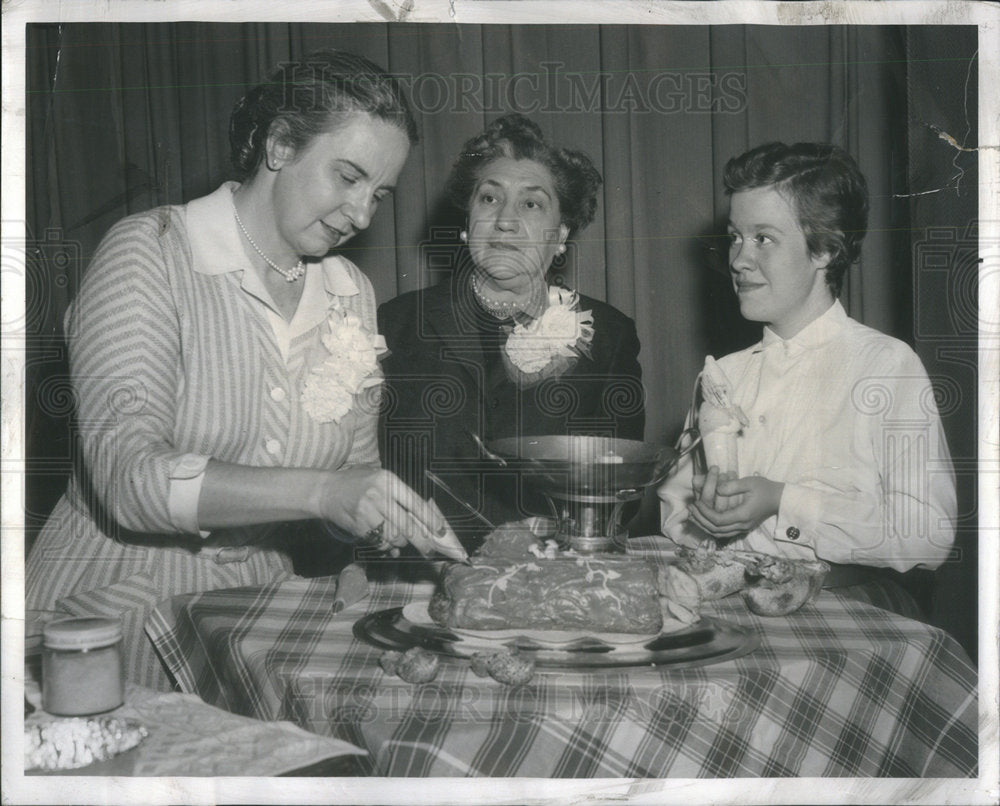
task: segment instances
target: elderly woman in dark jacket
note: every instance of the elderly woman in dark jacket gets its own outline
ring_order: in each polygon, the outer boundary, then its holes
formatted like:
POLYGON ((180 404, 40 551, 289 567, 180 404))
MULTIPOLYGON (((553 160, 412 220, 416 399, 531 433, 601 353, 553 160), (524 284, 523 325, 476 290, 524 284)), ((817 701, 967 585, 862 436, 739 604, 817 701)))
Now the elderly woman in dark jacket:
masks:
POLYGON ((547 281, 554 260, 566 252, 566 241, 592 222, 602 178, 586 155, 547 143, 537 124, 513 113, 490 124, 482 134, 466 142, 449 178, 448 190, 453 203, 467 214, 467 225, 460 237, 466 245, 450 277, 436 286, 405 294, 380 306, 377 319, 390 351, 383 364, 387 383, 381 430, 383 464, 426 493, 431 493, 457 531, 475 533, 479 524, 455 500, 426 484, 425 471, 431 468, 469 504, 496 524, 549 512, 545 502, 519 485, 515 476, 483 460, 472 434, 485 440, 532 435, 593 435, 642 440, 644 423, 644 403, 635 323, 612 306, 547 281))

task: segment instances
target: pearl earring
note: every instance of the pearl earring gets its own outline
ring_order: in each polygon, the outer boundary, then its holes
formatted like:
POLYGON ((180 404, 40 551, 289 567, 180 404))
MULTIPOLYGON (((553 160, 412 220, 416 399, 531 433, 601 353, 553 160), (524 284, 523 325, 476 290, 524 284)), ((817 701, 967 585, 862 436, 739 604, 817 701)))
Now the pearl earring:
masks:
POLYGON ((566 247, 564 244, 560 244, 557 248, 557 253, 561 255, 565 253, 566 251, 566 247))
POLYGON ((462 242, 467 242, 468 238, 468 234, 467 231, 463 230, 460 233, 459 237, 462 242))

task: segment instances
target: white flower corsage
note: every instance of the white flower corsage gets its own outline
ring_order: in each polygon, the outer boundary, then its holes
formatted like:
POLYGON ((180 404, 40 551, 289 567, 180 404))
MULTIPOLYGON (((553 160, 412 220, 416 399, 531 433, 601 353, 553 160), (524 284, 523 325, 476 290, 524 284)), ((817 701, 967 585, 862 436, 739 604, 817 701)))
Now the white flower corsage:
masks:
POLYGON ((324 360, 311 369, 303 385, 301 401, 306 412, 316 421, 338 423, 351 409, 359 392, 382 382, 381 376, 377 374, 379 356, 387 351, 383 337, 366 329, 357 313, 343 308, 338 301, 328 315, 329 333, 322 339, 328 353, 324 360))
POLYGON ((588 355, 594 332, 592 311, 578 311, 579 295, 573 290, 550 285, 548 292, 548 306, 542 315, 528 323, 519 323, 515 325, 506 342, 504 352, 511 365, 526 376, 550 376, 554 367, 563 372, 581 354, 588 355))

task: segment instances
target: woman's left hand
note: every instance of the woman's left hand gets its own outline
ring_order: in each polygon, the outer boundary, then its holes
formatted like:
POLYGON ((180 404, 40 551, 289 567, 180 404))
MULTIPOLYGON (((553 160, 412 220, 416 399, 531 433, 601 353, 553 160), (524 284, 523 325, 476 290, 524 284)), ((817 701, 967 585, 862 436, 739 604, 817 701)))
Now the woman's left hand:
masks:
POLYGON ((730 480, 719 480, 717 471, 714 467, 708 474, 689 511, 690 519, 707 533, 719 539, 743 535, 760 525, 765 520, 778 512, 784 484, 759 476, 753 476, 730 480))

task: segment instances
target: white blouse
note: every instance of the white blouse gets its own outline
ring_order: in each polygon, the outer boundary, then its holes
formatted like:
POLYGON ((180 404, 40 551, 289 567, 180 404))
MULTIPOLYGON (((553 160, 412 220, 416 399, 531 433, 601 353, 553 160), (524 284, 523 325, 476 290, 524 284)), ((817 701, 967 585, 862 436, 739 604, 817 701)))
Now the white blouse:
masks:
MULTIPOLYGON (((740 476, 759 475, 785 484, 778 514, 767 519, 737 543, 746 548, 796 559, 823 559, 837 563, 885 566, 901 571, 919 565, 934 569, 944 561, 954 540, 956 502, 954 474, 930 381, 918 357, 906 344, 851 320, 837 301, 827 312, 787 341, 766 327, 760 344, 720 359, 719 363, 733 385, 733 402, 741 406, 751 421, 736 440, 740 476)), ((693 545, 708 536, 686 518, 692 494, 692 463, 687 456, 660 489, 662 530, 680 544, 693 545)))

